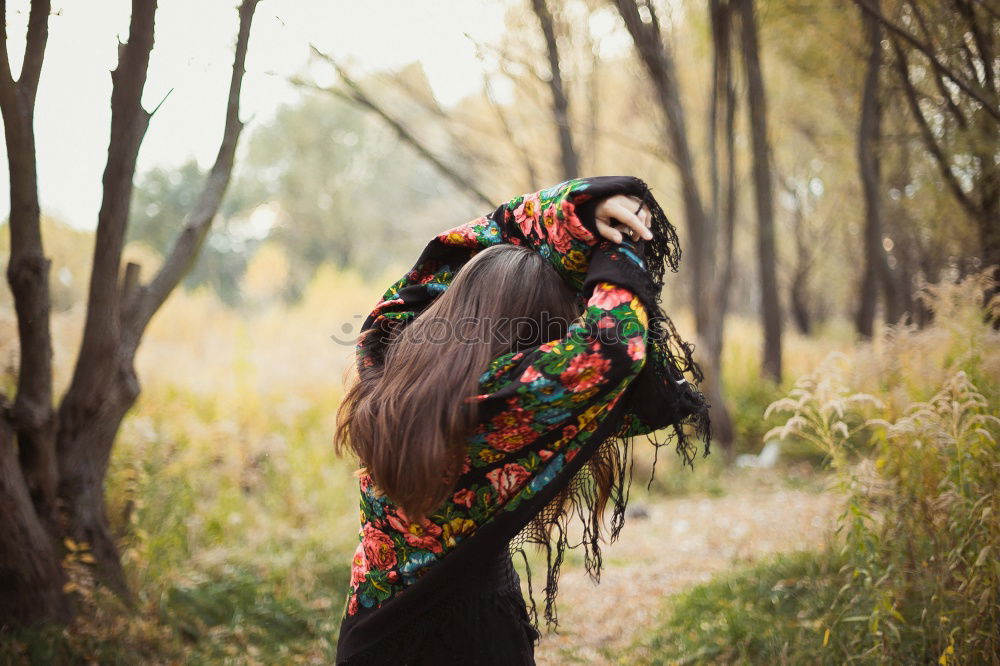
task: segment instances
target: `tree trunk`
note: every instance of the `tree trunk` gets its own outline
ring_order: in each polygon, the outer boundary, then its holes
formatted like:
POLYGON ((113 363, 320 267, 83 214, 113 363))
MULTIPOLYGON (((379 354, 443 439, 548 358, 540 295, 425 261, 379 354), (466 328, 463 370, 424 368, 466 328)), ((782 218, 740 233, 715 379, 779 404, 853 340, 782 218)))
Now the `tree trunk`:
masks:
POLYGON ((19 81, 13 80, 8 59, 6 39, 6 14, 0 18, 4 43, 0 49, 0 108, 3 116, 10 184, 10 256, 7 273, 17 316, 20 351, 17 391, 11 417, 18 441, 18 456, 28 490, 39 514, 48 528, 54 529, 56 500, 55 415, 53 408, 52 351, 49 319, 50 303, 48 283, 50 262, 45 256, 40 224, 33 115, 37 88, 48 34, 47 25, 50 2, 35 0, 31 5, 23 64, 19 81))
POLYGON ((767 134, 766 98, 759 53, 759 44, 753 0, 739 0, 741 14, 742 50, 748 85, 748 107, 753 149, 754 179, 758 224, 757 245, 762 305, 762 320, 764 332, 764 344, 762 368, 763 374, 779 384, 782 378, 782 318, 777 284, 773 202, 773 182, 770 151, 767 134))
POLYGON ((59 494, 67 514, 69 532, 75 540, 89 545, 96 560, 96 571, 102 581, 127 600, 128 590, 115 541, 110 532, 104 510, 103 483, 114 439, 122 418, 138 393, 138 383, 121 371, 121 362, 132 363, 123 353, 120 271, 137 155, 151 116, 140 104, 153 43, 156 0, 133 0, 128 42, 120 47, 118 67, 112 72, 111 127, 107 161, 102 181, 103 196, 98 218, 83 337, 73 376, 59 409, 59 431, 57 445, 60 475, 59 494))
POLYGON ((90 361, 101 365, 78 364, 78 371, 87 378, 88 392, 74 393, 72 399, 64 399, 59 412, 59 435, 58 439, 60 483, 59 492, 67 517, 68 528, 75 541, 88 545, 96 561, 95 572, 99 579, 127 601, 131 598, 114 536, 111 532, 106 515, 103 488, 116 434, 125 415, 139 395, 139 382, 132 366, 132 351, 121 357, 115 356, 103 361, 90 361))
POLYGON ((681 101, 675 62, 669 46, 662 38, 654 6, 643 4, 651 20, 648 24, 643 21, 635 0, 616 0, 616 5, 634 42, 640 59, 654 87, 656 99, 664 116, 664 134, 680 179, 688 240, 694 260, 690 265, 692 277, 690 298, 699 336, 716 324, 719 318, 712 308, 715 271, 716 229, 715 221, 705 210, 697 183, 697 173, 688 136, 684 111, 681 101))
POLYGON ((710 351, 699 359, 705 374, 704 390, 712 405, 711 414, 714 434, 723 448, 728 451, 732 448, 733 431, 728 410, 722 397, 721 370, 721 356, 725 300, 719 292, 716 277, 717 227, 715 213, 705 210, 697 182, 697 173, 687 131, 684 111, 681 101, 675 62, 669 46, 662 38, 655 7, 644 2, 648 20, 644 21, 635 0, 614 0, 634 43, 640 60, 653 84, 656 97, 664 117, 664 136, 671 150, 671 157, 677 168, 681 183, 688 240, 692 250, 688 256, 693 256, 690 298, 698 337, 710 351))
POLYGON ((881 29, 877 20, 866 14, 862 17, 866 32, 866 41, 868 48, 867 64, 862 97, 860 120, 857 138, 857 154, 865 207, 865 226, 863 238, 864 254, 863 274, 859 287, 859 298, 855 323, 858 334, 865 339, 873 336, 880 274, 879 263, 882 257, 881 187, 879 154, 880 126, 879 77, 882 59, 881 29))
POLYGON ((64 577, 52 538, 36 511, 24 481, 16 453, 15 433, 10 423, 9 404, 0 396, 0 536, 0 604, 0 629, 12 625, 28 625, 45 620, 66 621, 69 617, 69 606, 62 593, 64 577))
MULTIPOLYGON (((133 0, 128 42, 119 46, 119 65, 112 74, 112 125, 94 253, 83 338, 70 386, 56 414, 52 407, 51 346, 49 332, 48 260, 42 254, 32 124, 34 99, 47 31, 48 1, 33 1, 21 81, 12 82, 6 50, 0 47, 0 93, 10 165, 11 201, 11 259, 7 272, 16 304, 21 348, 17 399, 12 409, 0 395, 0 626, 69 619, 70 607, 62 592, 64 578, 54 538, 58 531, 87 546, 96 560, 95 574, 128 601, 128 587, 106 515, 102 488, 116 434, 123 418, 140 392, 133 360, 146 325, 193 263, 227 188, 241 126, 237 113, 251 21, 258 0, 243 0, 223 137, 217 159, 174 247, 150 285, 138 284, 138 266, 130 263, 121 282, 120 269, 137 155, 151 114, 140 105, 153 38, 156 0, 133 0)), ((0 11, 0 25, 6 38, 5 15, 0 11)))
POLYGON ((545 41, 550 72, 549 85, 552 96, 553 117, 557 132, 561 155, 563 178, 568 180, 580 176, 579 159, 573 143, 572 134, 569 122, 568 100, 560 71, 560 59, 553 17, 545 0, 532 0, 532 7, 539 21, 545 41))

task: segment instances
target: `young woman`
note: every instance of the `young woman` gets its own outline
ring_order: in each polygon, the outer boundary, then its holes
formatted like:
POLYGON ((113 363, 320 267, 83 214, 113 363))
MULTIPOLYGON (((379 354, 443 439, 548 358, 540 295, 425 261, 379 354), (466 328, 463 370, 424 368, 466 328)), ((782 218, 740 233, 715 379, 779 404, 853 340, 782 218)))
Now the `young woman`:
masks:
POLYGON ((707 403, 683 373, 702 379, 687 345, 658 306, 666 266, 676 271, 680 255, 675 232, 642 180, 625 177, 575 179, 507 202, 492 213, 439 235, 428 244, 413 269, 390 288, 366 320, 357 348, 358 374, 338 413, 337 446, 359 456, 360 530, 337 650, 337 664, 532 664, 538 622, 533 595, 529 614, 510 555, 531 542, 546 548, 545 617, 550 627, 557 623, 554 600, 564 549, 584 545, 586 568, 596 580, 600 571, 601 515, 612 501, 611 541, 622 527, 631 474, 628 468, 630 437, 669 427, 687 462, 695 452, 684 426, 690 424, 708 444, 707 403), (581 543, 569 544, 568 531, 573 516, 580 518, 581 543))

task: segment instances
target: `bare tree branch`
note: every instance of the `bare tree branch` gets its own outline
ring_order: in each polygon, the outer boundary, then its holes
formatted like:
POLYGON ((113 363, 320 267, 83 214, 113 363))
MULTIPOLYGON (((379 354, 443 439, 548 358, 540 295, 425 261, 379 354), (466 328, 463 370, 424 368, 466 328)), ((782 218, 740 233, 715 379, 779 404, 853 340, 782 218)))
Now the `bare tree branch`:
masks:
MULTIPOLYGON (((946 86, 939 70, 932 67, 933 76, 940 95, 944 97, 947 106, 949 110, 955 118, 960 127, 966 128, 968 124, 965 117, 953 99, 951 93, 946 86)), ((929 45, 932 40, 930 31, 922 12, 917 4, 914 0, 908 0, 908 3, 929 45)))
POLYGON ((369 110, 377 115, 393 129, 399 138, 409 145, 463 191, 468 191, 488 207, 495 207, 494 202, 479 189, 476 184, 442 161, 398 120, 386 111, 376 102, 366 94, 360 86, 333 57, 312 46, 313 53, 334 67, 345 86, 350 90, 346 92, 335 88, 326 88, 298 79, 291 80, 296 85, 321 91, 335 95, 369 110))
POLYGON ((6 0, 0 0, 0 39, 4 40, 0 53, 0 103, 13 104, 15 94, 23 95, 22 100, 33 107, 48 36, 48 18, 50 10, 50 0, 32 0, 31 4, 22 69, 19 80, 15 82, 10 66, 7 45, 6 0))
POLYGON ((985 0, 975 0, 977 5, 982 7, 990 14, 995 18, 1000 19, 1000 13, 996 10, 989 6, 985 0))
POLYGON ((130 323, 134 334, 140 335, 150 320, 189 269, 197 254, 217 213, 231 177, 238 140, 244 125, 239 118, 240 95, 252 21, 258 0, 243 0, 239 10, 239 28, 228 96, 224 133, 216 159, 195 205, 187 217, 184 228, 157 274, 144 291, 134 321, 130 323))
POLYGON ((984 81, 990 88, 995 96, 997 92, 997 83, 993 68, 994 60, 993 43, 993 35, 989 33, 984 33, 980 22, 975 14, 974 8, 970 2, 963 0, 958 0, 956 3, 969 28, 983 64, 983 73, 984 81))
POLYGON ((84 332, 72 382, 64 400, 67 405, 94 393, 94 387, 104 383, 107 378, 87 368, 113 367, 108 361, 120 338, 119 317, 120 310, 119 271, 127 224, 137 155, 148 125, 150 115, 141 105, 142 92, 145 84, 150 54, 153 47, 156 0, 133 0, 128 42, 119 46, 119 62, 111 75, 113 83, 111 99, 112 115, 108 157, 103 177, 103 196, 98 218, 84 332))
POLYGON ((432 92, 430 101, 425 99, 423 94, 398 74, 387 77, 379 77, 395 85, 406 97, 434 116, 437 120, 442 121, 439 125, 448 135, 451 142, 451 147, 457 159, 461 164, 458 168, 462 168, 470 164, 489 164, 494 166, 498 163, 491 151, 483 150, 483 146, 488 144, 492 135, 485 141, 470 141, 458 133, 458 129, 482 134, 487 134, 481 129, 448 114, 441 106, 432 92))
POLYGON ((13 84, 13 79, 9 64, 9 55, 7 49, 7 33, 6 10, 6 0, 0 0, 0 39, 2 39, 2 44, 0 44, 0 76, 3 80, 0 83, 13 84))
POLYGON ((50 0, 32 0, 29 17, 24 58, 21 72, 18 83, 23 86, 26 98, 33 106, 35 98, 48 36, 48 18, 50 11, 50 0))
POLYGON ((887 29, 912 45, 926 57, 933 67, 937 69, 971 97, 980 103, 989 114, 1000 120, 1000 110, 996 101, 990 102, 978 91, 973 88, 961 77, 957 75, 949 68, 938 60, 933 50, 926 44, 917 39, 907 31, 900 27, 871 5, 869 0, 853 0, 857 5, 865 12, 878 19, 887 29))
POLYGON ((976 205, 962 188, 951 169, 950 164, 942 149, 935 138, 928 121, 920 107, 916 89, 909 78, 909 65, 904 51, 896 39, 892 37, 891 41, 896 57, 896 66, 906 99, 923 138, 924 144, 935 160, 946 182, 960 204, 973 219, 978 219, 979 215, 976 205))

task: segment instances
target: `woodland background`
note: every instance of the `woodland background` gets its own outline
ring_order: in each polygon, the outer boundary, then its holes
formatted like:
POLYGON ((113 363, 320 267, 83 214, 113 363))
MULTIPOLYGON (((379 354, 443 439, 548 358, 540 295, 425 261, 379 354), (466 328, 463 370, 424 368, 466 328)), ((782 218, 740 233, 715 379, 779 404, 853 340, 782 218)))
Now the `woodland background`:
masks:
MULTIPOLYGON (((0 663, 329 663, 358 531, 353 463, 332 456, 333 420, 361 317, 434 234, 490 211, 501 201, 578 175, 635 174, 646 180, 681 234, 684 259, 662 296, 705 369, 717 439, 713 453, 690 470, 663 453, 647 488, 653 448, 638 446, 632 509, 600 589, 591 586, 574 557, 567 563, 562 634, 544 637, 539 663, 1000 663, 1000 421, 1000 304, 1000 5, 994 0, 670 0, 512 0, 485 2, 503 19, 475 46, 481 65, 471 92, 447 104, 436 97, 421 61, 380 70, 317 46, 287 83, 295 93, 275 107, 241 114, 240 101, 274 51, 253 26, 283 10, 268 0, 219 3, 232 13, 230 69, 211 104, 214 161, 136 167, 140 146, 172 99, 143 97, 151 50, 185 48, 155 34, 156 2, 133 0, 112 78, 110 135, 96 226, 71 226, 39 204, 36 98, 56 7, 40 1, 5 7, 0 86, 11 202, 0 245, 8 279, 0 293, 0 663)), ((439 2, 426 11, 444 15, 452 3, 439 2)), ((71 137, 59 159, 75 158, 71 137)))

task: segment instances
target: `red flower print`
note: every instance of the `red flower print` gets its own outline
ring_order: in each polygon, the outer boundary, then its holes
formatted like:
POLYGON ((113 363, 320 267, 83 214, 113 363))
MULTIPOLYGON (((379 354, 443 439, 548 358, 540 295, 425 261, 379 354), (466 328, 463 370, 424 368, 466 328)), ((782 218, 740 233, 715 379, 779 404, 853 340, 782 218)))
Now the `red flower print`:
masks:
POLYGON ((464 457, 463 466, 461 473, 464 474, 468 472, 471 468, 471 456, 468 454, 464 457))
POLYGON ((544 461, 548 460, 554 455, 552 451, 546 449, 542 449, 538 451, 539 457, 544 461))
POLYGON ((548 233, 549 240, 555 249, 561 254, 567 253, 571 247, 571 241, 570 237, 561 221, 556 217, 556 206, 551 206, 546 208, 543 214, 543 223, 548 233))
POLYGON ((515 463, 508 463, 499 468, 490 471, 486 476, 497 493, 499 502, 504 502, 518 492, 530 476, 530 474, 522 465, 515 463))
POLYGON ((528 425, 532 422, 532 414, 528 411, 519 406, 514 405, 513 408, 500 413, 491 420, 491 424, 498 430, 523 426, 528 425))
POLYGON ((610 368, 610 361, 597 353, 585 353, 573 358, 568 368, 560 375, 560 379, 564 386, 575 392, 581 392, 600 384, 605 381, 604 373, 610 368))
POLYGON ((484 218, 457 227, 441 234, 436 238, 440 241, 449 245, 464 247, 478 247, 479 241, 474 226, 477 224, 483 224, 484 218))
POLYGON ((605 310, 609 310, 622 303, 632 301, 633 295, 629 290, 607 283, 599 283, 594 291, 589 303, 605 310))
POLYGON ((364 581, 368 568, 365 554, 364 543, 359 543, 354 555, 352 562, 351 577, 351 581, 352 585, 356 586, 364 581))
POLYGON ((515 407, 500 413, 491 420, 493 430, 485 436, 491 447, 507 452, 518 450, 538 438, 538 433, 529 426, 533 422, 532 413, 516 405, 515 407))
POLYGON ((522 375, 520 382, 524 383, 530 383, 534 381, 542 376, 540 372, 533 366, 529 366, 522 375))
POLYGON ((468 489, 462 489, 455 493, 454 494, 452 499, 457 504, 470 508, 476 499, 475 493, 468 489))
POLYGON ((643 336, 636 336, 629 339, 627 351, 632 360, 636 361, 644 358, 646 354, 646 344, 642 337, 643 336))
POLYGON ((381 570, 386 570, 391 568, 396 564, 397 558, 393 543, 388 535, 366 523, 364 527, 364 534, 362 543, 366 560, 369 565, 381 570))
POLYGON ((426 518, 418 523, 408 520, 404 513, 401 509, 397 509, 398 516, 391 512, 387 514, 387 519, 392 528, 401 533, 408 544, 415 547, 429 550, 434 553, 442 553, 442 548, 439 538, 442 531, 440 527, 426 518))
POLYGON ((373 314, 377 315, 381 313, 385 310, 391 307, 404 304, 404 300, 401 298, 392 299, 380 302, 376 307, 373 314))
POLYGON ((575 448, 566 451, 565 455, 565 459, 568 464, 576 455, 579 449, 575 448))
MULTIPOLYGON (((615 319, 611 316, 605 315, 598 322, 598 328, 604 329, 611 328, 615 327, 616 323, 615 319)), ((598 346, 596 342, 591 346, 592 350, 596 346, 598 346)))
POLYGON ((348 610, 348 615, 354 615, 358 612, 359 608, 358 600, 356 595, 352 594, 349 601, 348 610))
POLYGON ((564 223, 569 234, 578 239, 590 245, 596 240, 594 234, 585 227, 575 212, 575 204, 567 199, 562 202, 562 208, 564 223))
POLYGON ((562 431, 562 437, 568 439, 574 437, 578 432, 577 426, 571 424, 565 426, 562 431))
POLYGON ((540 203, 537 194, 533 194, 525 196, 523 202, 513 212, 515 219, 524 235, 529 236, 533 233, 537 236, 541 236, 541 230, 539 224, 540 203))
POLYGON ((488 444, 496 449, 507 452, 511 452, 520 449, 534 441, 539 436, 537 432, 528 426, 524 425, 487 434, 486 439, 488 444))

